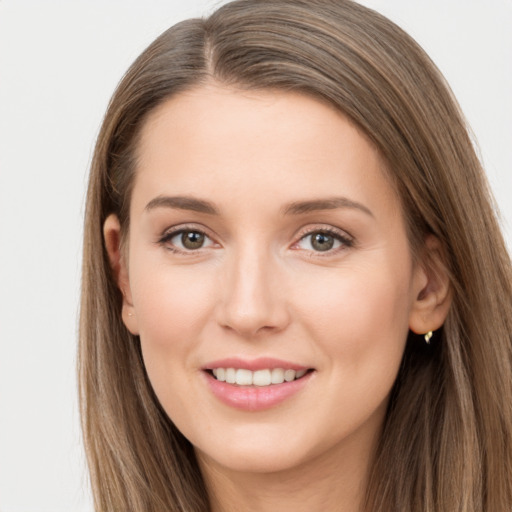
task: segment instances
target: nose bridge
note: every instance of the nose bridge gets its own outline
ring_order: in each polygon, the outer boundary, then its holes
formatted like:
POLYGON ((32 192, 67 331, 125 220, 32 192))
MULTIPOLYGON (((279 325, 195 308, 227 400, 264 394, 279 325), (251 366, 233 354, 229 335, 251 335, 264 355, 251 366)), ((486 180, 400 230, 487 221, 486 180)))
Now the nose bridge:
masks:
POLYGON ((278 265, 275 257, 266 245, 253 240, 242 244, 232 253, 226 262, 226 270, 224 282, 220 285, 223 287, 220 322, 223 326, 231 329, 244 336, 252 336, 263 330, 281 330, 287 323, 286 305, 280 292, 278 277, 278 265))

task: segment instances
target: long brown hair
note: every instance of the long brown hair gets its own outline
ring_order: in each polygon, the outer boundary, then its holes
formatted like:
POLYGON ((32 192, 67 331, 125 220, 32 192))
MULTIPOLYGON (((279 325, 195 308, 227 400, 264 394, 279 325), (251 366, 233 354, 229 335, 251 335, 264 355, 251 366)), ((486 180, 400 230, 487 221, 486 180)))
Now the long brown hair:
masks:
POLYGON ((148 114, 165 99, 181 91, 211 81, 247 89, 274 89, 303 92, 331 103, 357 124, 380 149, 401 199, 413 251, 418 252, 427 233, 433 233, 442 244, 454 299, 447 320, 428 347, 410 334, 399 375, 393 389, 380 443, 371 471, 365 504, 368 511, 453 512, 504 512, 512 509, 512 324, 511 265, 495 215, 495 207, 461 112, 442 76, 420 47, 398 27, 377 13, 348 0, 237 0, 222 7, 206 19, 193 19, 175 25, 151 44, 129 69, 112 98, 96 146, 90 177, 86 209, 79 356, 80 396, 84 438, 97 511, 159 511, 207 512, 208 498, 191 445, 173 425, 158 403, 145 373, 138 340, 127 331, 121 319, 121 295, 111 272, 102 237, 102 226, 109 213, 117 213, 124 233, 128 227, 130 195, 136 164, 137 137, 148 114))

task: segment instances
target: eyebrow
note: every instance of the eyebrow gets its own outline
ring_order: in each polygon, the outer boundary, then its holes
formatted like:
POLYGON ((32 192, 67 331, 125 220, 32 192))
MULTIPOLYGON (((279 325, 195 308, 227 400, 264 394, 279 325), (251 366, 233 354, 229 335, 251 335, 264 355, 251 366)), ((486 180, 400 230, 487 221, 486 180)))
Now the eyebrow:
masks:
POLYGON ((344 197, 332 197, 334 198, 321 199, 293 202, 284 208, 284 215, 299 215, 312 212, 324 210, 330 210, 342 208, 357 209, 372 217, 374 216, 370 209, 362 204, 344 197))
MULTIPOLYGON (((343 208, 356 209, 361 211, 368 215, 373 217, 373 213, 364 205, 344 197, 332 197, 334 198, 317 199, 293 202, 286 206, 282 209, 283 215, 299 215, 317 211, 338 209, 343 208)), ((212 202, 187 196, 157 196, 146 205, 145 210, 150 211, 154 209, 163 207, 166 208, 186 210, 212 215, 219 215, 219 211, 212 202)))
POLYGON ((217 209, 211 202, 186 196, 158 196, 150 201, 146 206, 144 210, 149 211, 161 207, 193 211, 213 215, 219 215, 219 211, 217 209))

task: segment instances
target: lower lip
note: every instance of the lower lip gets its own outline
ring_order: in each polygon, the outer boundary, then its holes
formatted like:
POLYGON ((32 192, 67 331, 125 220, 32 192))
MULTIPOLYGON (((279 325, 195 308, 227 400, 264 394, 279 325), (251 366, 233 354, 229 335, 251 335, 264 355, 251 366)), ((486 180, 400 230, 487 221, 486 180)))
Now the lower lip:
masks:
POLYGON ((309 372, 299 379, 289 382, 260 387, 254 386, 239 386, 219 381, 209 373, 205 373, 208 384, 212 392, 220 401, 229 406, 246 411, 259 411, 275 407, 293 396, 303 389, 305 385, 309 382, 313 372, 309 372))

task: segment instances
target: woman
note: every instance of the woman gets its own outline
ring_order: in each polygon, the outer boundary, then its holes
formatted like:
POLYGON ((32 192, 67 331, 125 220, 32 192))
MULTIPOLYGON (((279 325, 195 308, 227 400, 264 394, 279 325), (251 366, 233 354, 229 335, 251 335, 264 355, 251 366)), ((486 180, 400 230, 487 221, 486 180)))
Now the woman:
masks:
POLYGON ((188 20, 164 32, 134 63, 114 94, 99 136, 91 172, 86 215, 80 354, 80 378, 84 435, 97 510, 178 511, 278 510, 411 511, 504 511, 512 506, 512 410, 510 262, 496 221, 487 184, 455 100, 434 65, 408 36, 381 15, 348 1, 239 0, 226 5, 205 20, 188 20))

